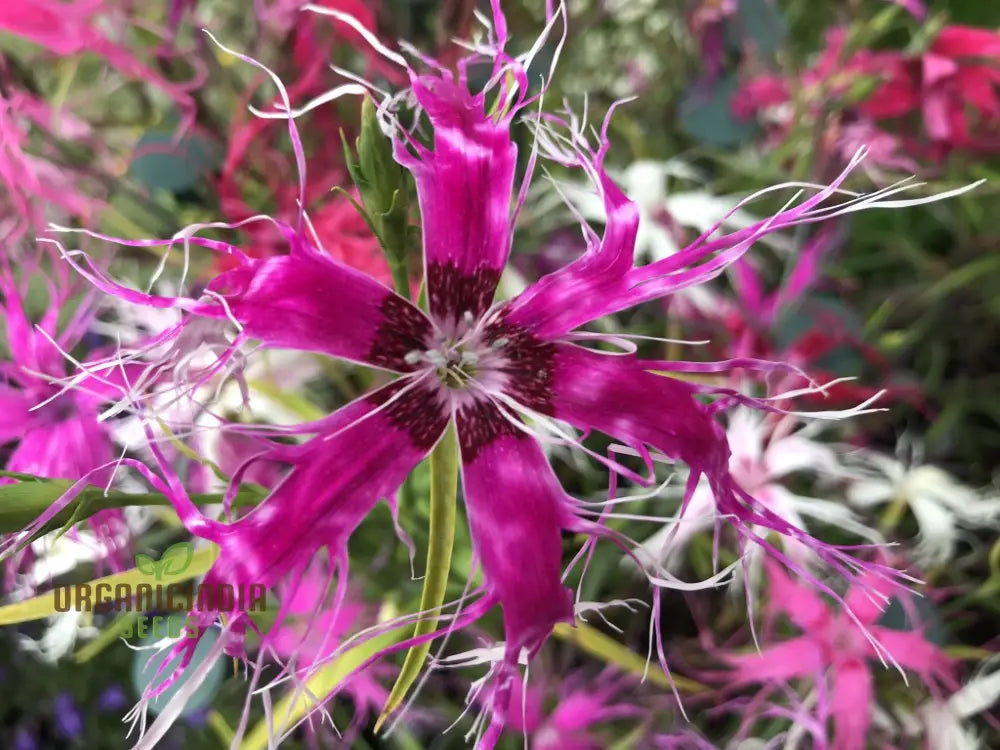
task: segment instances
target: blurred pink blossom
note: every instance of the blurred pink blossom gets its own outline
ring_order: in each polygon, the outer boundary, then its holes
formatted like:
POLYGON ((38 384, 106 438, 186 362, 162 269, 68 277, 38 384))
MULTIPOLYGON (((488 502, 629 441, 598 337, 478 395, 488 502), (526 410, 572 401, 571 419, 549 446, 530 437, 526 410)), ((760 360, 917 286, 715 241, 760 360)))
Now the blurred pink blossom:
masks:
POLYGON ((915 171, 915 158, 935 163, 954 151, 995 153, 1000 147, 1000 33, 988 29, 953 25, 942 28, 925 52, 911 55, 899 50, 874 51, 862 49, 845 58, 846 28, 835 28, 828 33, 826 46, 815 65, 793 79, 769 73, 749 77, 731 103, 735 115, 742 118, 757 117, 770 126, 779 141, 794 125, 793 112, 803 106, 817 119, 831 100, 841 99, 840 117, 829 117, 823 146, 842 157, 852 154, 861 140, 872 146, 872 161, 887 168, 915 171))
POLYGON ((924 20, 927 15, 926 7, 922 1, 923 0, 887 0, 902 7, 919 20, 924 20))
POLYGON ((814 591, 797 584, 777 565, 768 560, 766 566, 770 588, 767 610, 769 617, 785 614, 803 634, 774 645, 766 646, 758 653, 726 656, 734 670, 728 678, 740 684, 767 683, 783 684, 795 678, 810 677, 824 684, 829 680, 830 686, 819 691, 818 714, 832 716, 836 730, 832 746, 838 750, 863 750, 867 745, 875 698, 871 661, 878 660, 892 663, 917 675, 924 684, 933 690, 954 684, 951 661, 939 647, 927 639, 921 627, 910 631, 897 630, 876 624, 882 615, 885 601, 877 601, 873 594, 885 596, 889 588, 881 580, 871 580, 867 592, 855 586, 846 594, 845 603, 851 614, 833 609, 814 591))

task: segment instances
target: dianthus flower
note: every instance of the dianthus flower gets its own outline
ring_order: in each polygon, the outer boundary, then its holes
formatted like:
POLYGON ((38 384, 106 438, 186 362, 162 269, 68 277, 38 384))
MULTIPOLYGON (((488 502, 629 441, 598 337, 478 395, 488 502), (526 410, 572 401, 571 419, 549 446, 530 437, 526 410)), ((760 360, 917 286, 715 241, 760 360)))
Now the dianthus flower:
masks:
MULTIPOLYGON (((8 471, 60 479, 90 478, 97 485, 109 481, 110 474, 94 474, 95 470, 112 465, 115 453, 109 425, 99 419, 101 404, 121 394, 115 382, 99 376, 78 380, 72 390, 63 387, 68 377, 68 355, 86 335, 93 318, 92 299, 85 299, 75 310, 70 306, 74 292, 61 263, 48 278, 48 306, 38 321, 33 321, 25 308, 29 285, 42 279, 41 253, 33 256, 17 255, 12 244, 0 248, 0 313, 3 317, 8 360, 0 362, 0 445, 15 444, 3 467, 8 471), (20 261, 16 276, 11 262, 16 256, 20 261)), ((102 510, 86 521, 94 535, 80 534, 79 541, 94 548, 91 555, 119 570, 126 562, 130 535, 121 510, 102 510)), ((8 568, 7 587, 14 585, 13 573, 31 564, 34 551, 31 547, 8 568)), ((0 484, 14 480, 0 477, 0 484)), ((40 582, 28 581, 28 589, 40 582)))
MULTIPOLYGON (((251 338, 273 347, 312 351, 386 371, 397 378, 321 420, 284 431, 315 436, 300 445, 275 444, 267 455, 292 467, 259 508, 229 524, 205 516, 162 461, 166 482, 147 470, 146 477, 169 496, 187 530, 221 548, 206 583, 275 585, 301 575, 321 548, 326 548, 340 575, 346 576, 348 539, 381 498, 389 497, 450 428, 457 432, 465 502, 474 549, 485 583, 464 595, 460 612, 441 616, 449 630, 466 626, 499 604, 506 638, 486 703, 492 716, 479 745, 493 748, 508 718, 520 660, 535 654, 558 623, 574 621, 574 600, 563 579, 563 531, 612 540, 632 555, 633 542, 600 523, 614 508, 575 500, 563 490, 543 450, 543 441, 575 445, 626 478, 648 485, 654 482, 654 459, 685 462, 689 469, 686 502, 703 475, 711 488, 719 514, 743 537, 787 559, 754 528, 794 537, 849 577, 862 565, 844 551, 814 539, 768 509, 735 482, 728 468, 730 451, 717 413, 738 403, 779 411, 777 403, 652 372, 717 372, 740 366, 772 372, 795 368, 750 360, 719 363, 656 361, 583 347, 596 335, 576 331, 591 321, 714 279, 762 237, 777 230, 876 205, 900 188, 859 195, 840 189, 861 154, 835 182, 766 220, 715 238, 710 231, 669 258, 638 266, 633 255, 639 212, 605 172, 608 120, 600 130, 596 146, 586 139, 586 125, 573 116, 535 115, 527 67, 539 45, 518 58, 504 51, 509 37, 499 0, 494 0, 491 32, 451 73, 427 59, 419 73, 402 56, 367 38, 409 75, 410 89, 381 103, 380 114, 394 141, 395 157, 415 178, 422 222, 426 311, 372 279, 315 249, 302 214, 294 226, 275 220, 290 248, 289 254, 256 260, 231 244, 182 232, 175 241, 228 253, 238 264, 210 281, 202 298, 165 297, 139 292, 117 283, 84 254, 66 251, 64 256, 100 289, 140 305, 180 308, 189 314, 173 335, 177 346, 196 346, 200 336, 219 342, 226 327, 236 330, 221 359, 231 358, 251 338), (513 299, 495 302, 493 296, 511 250, 514 221, 539 158, 584 170, 604 204, 607 218, 602 237, 584 224, 587 249, 578 259, 539 280, 513 299), (573 430, 605 433, 643 459, 645 475, 587 449, 573 430), (520 112, 536 136, 526 179, 516 186, 517 149, 510 130, 520 112), (430 144, 392 117, 403 101, 415 107, 429 126, 430 144), (489 75, 481 89, 470 90, 470 67, 487 62, 489 75), (830 205, 831 197, 847 194, 844 203, 830 205)), ((242 656, 249 617, 239 610, 228 612, 219 650, 242 656)), ((276 117, 287 118, 303 187, 306 166, 291 106, 285 96, 276 117)), ((653 586, 684 585, 658 565, 643 566, 653 586)), ((141 746, 148 747, 163 734, 173 712, 167 710, 148 731, 141 746)), ((207 628, 218 613, 198 611, 193 615, 198 628, 207 628)), ((127 241, 90 234, 132 246, 170 245, 163 240, 127 241)), ((188 664, 196 641, 189 638, 176 646, 188 664)), ((550 19, 549 32, 565 13, 561 7, 550 19)), ((930 199, 887 202, 894 207, 930 199)), ((891 571, 869 563, 880 577, 891 571)), ((419 638, 394 645, 406 649, 419 638)))
MULTIPOLYGON (((205 71, 198 61, 194 61, 195 69, 191 80, 180 84, 167 80, 152 67, 144 62, 125 45, 115 41, 108 31, 109 27, 128 28, 133 20, 123 24, 121 18, 135 12, 126 3, 119 7, 105 0, 76 0, 72 2, 60 2, 56 0, 20 0, 15 3, 6 3, 0 14, 0 30, 13 34, 40 46, 52 54, 62 57, 89 52, 99 56, 124 77, 145 82, 162 90, 175 102, 184 115, 184 125, 193 123, 194 103, 188 91, 201 85, 204 80, 205 71)), ((173 37, 173 31, 162 30, 161 37, 173 37)), ((157 32, 151 25, 145 24, 148 29, 157 32)))
POLYGON ((548 684, 543 680, 534 680, 526 685, 520 681, 513 683, 509 720, 510 728, 522 734, 535 750, 598 750, 605 747, 609 738, 600 733, 601 726, 624 718, 635 722, 649 710, 628 701, 621 694, 628 681, 608 668, 596 676, 587 675, 581 671, 550 678, 548 684), (551 708, 545 707, 551 696, 555 699, 551 708))
POLYGON ((849 33, 842 26, 828 31, 825 48, 815 63, 794 81, 770 74, 751 77, 733 99, 734 114, 747 118, 757 113, 783 133, 793 126, 793 92, 801 91, 801 105, 816 116, 831 96, 842 96, 850 102, 824 134, 825 148, 837 153, 852 153, 860 141, 871 145, 874 162, 896 170, 913 171, 913 162, 909 155, 916 154, 936 163, 953 151, 994 153, 1000 146, 997 130, 1000 119, 1000 99, 995 91, 1000 78, 1000 34, 992 30, 951 24, 941 29, 926 50, 914 55, 897 50, 860 50, 845 56, 849 33), (866 81, 871 82, 866 91, 858 83, 866 81))
POLYGON ((770 591, 767 610, 771 617, 784 613, 803 634, 765 648, 758 653, 727 656, 733 670, 726 678, 731 684, 786 684, 795 678, 810 678, 823 686, 816 709, 817 715, 833 717, 835 733, 831 747, 841 750, 862 750, 866 747, 876 698, 870 662, 875 660, 888 661, 901 670, 909 670, 933 691, 953 684, 952 665, 945 653, 925 636, 923 628, 907 631, 893 629, 877 624, 883 613, 887 589, 876 583, 876 591, 854 587, 845 598, 846 606, 866 628, 861 630, 843 613, 832 609, 814 592, 792 581, 778 566, 768 561, 767 566, 770 591))
POLYGON ((0 94, 0 180, 4 194, 0 199, 0 240, 8 250, 21 242, 29 231, 43 231, 47 221, 57 217, 62 221, 68 216, 91 221, 100 202, 94 195, 94 186, 86 184, 82 174, 49 159, 45 153, 31 153, 30 138, 33 127, 54 140, 86 140, 89 144, 93 142, 90 127, 68 113, 56 113, 48 103, 28 92, 14 87, 12 83, 4 81, 6 91, 0 94))
POLYGON ((857 450, 849 456, 855 467, 853 479, 847 489, 847 500, 857 508, 871 511, 877 506, 885 504, 898 510, 910 509, 918 525, 919 539, 914 554, 916 560, 925 565, 944 565, 954 557, 960 536, 960 529, 993 529, 1000 518, 1000 497, 995 490, 979 491, 964 485, 941 468, 920 462, 916 455, 906 461, 904 450, 895 458, 870 450, 857 450))

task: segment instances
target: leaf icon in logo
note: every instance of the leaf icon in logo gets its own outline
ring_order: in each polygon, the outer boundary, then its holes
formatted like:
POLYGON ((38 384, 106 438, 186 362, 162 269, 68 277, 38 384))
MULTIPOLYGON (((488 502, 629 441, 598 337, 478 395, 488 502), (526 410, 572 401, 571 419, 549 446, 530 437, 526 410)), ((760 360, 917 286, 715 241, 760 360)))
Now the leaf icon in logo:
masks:
POLYGON ((179 542, 166 549, 160 559, 159 572, 158 578, 165 574, 173 575, 177 575, 184 572, 191 564, 193 557, 193 545, 188 542, 179 542))
POLYGON ((159 578, 158 571, 158 567, 157 563, 154 559, 147 555, 140 553, 135 556, 137 570, 147 575, 152 575, 159 578))

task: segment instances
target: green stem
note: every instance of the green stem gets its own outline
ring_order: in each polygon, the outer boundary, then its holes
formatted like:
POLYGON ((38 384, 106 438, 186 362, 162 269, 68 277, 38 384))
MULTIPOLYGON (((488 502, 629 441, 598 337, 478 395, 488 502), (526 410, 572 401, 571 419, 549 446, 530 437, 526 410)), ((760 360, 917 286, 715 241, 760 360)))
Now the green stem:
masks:
MULTIPOLYGON (((73 484, 72 480, 58 479, 28 478, 24 475, 16 475, 23 480, 19 483, 0 486, 0 533, 10 533, 19 531, 36 519, 65 493, 73 484)), ((106 492, 100 487, 87 487, 43 527, 40 533, 45 533, 62 527, 70 521, 81 521, 100 511, 131 506, 171 506, 170 500, 160 493, 129 493, 113 490, 106 492)), ((243 485, 233 502, 233 507, 244 507, 258 504, 266 494, 262 489, 251 485, 243 485)), ((191 494, 191 500, 198 505, 222 503, 223 493, 191 494)), ((0 476, 9 474, 1 471, 0 476)))
POLYGON ((884 533, 889 533, 895 530, 904 517, 909 506, 905 497, 896 497, 889 504, 881 519, 880 526, 880 530, 884 533))
POLYGON ((410 281, 405 261, 390 261, 390 268, 393 280, 395 291, 405 299, 410 300, 410 281))
MULTIPOLYGON (((420 610, 425 616, 416 623, 412 637, 427 635, 435 629, 441 606, 444 602, 453 549, 456 523, 459 452, 454 426, 450 425, 430 457, 430 500, 431 504, 428 555, 420 606, 420 610)), ((431 642, 427 641, 409 649, 399 674, 375 727, 376 733, 385 720, 403 701, 408 691, 419 675, 431 647, 431 642)))

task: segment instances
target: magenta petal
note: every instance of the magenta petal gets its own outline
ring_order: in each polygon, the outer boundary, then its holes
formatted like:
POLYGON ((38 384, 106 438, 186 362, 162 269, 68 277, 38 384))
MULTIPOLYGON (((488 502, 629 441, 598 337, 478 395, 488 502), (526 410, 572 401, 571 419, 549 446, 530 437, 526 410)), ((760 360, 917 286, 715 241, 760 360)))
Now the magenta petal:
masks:
POLYGON ((925 683, 936 681, 946 681, 950 675, 950 661, 943 651, 927 639, 922 631, 902 631, 881 627, 872 627, 872 634, 889 655, 901 666, 918 674, 925 683))
POLYGON ((773 681, 784 681, 793 678, 820 674, 826 666, 821 645, 807 635, 765 648, 761 652, 744 655, 727 656, 726 660, 735 668, 734 679, 739 682, 754 683, 773 681))
POLYGON ((514 680, 511 687, 510 710, 507 719, 508 727, 525 735, 531 735, 540 727, 544 718, 543 693, 543 687, 529 684, 526 691, 522 680, 514 680))
POLYGON ((565 495, 538 443, 527 436, 502 435, 479 449, 474 460, 463 465, 463 484, 474 548, 482 564, 487 585, 498 597, 503 609, 507 646, 516 657, 522 647, 534 652, 557 622, 572 622, 573 610, 569 591, 561 582, 562 554, 561 529, 572 524, 565 495))
POLYGON ((65 56, 75 54, 90 47, 96 47, 100 37, 89 25, 89 17, 99 9, 99 2, 54 3, 48 0, 22 0, 5 7, 0 17, 0 28, 29 40, 48 49, 56 54, 65 56))
POLYGON ((695 398, 695 389, 684 381, 651 373, 644 370, 640 361, 630 356, 607 355, 572 345, 559 344, 555 360, 555 373, 552 385, 554 416, 582 429, 595 429, 616 438, 634 448, 651 445, 670 458, 684 461, 696 472, 715 478, 728 477, 729 448, 722 428, 695 398))
POLYGON ((769 588, 769 600, 773 608, 785 612, 798 627, 807 633, 824 626, 829 618, 829 611, 822 599, 815 591, 792 581, 781 566, 769 559, 766 564, 769 588))
MULTIPOLYGON (((19 444, 8 460, 6 468, 12 471, 52 478, 76 479, 82 477, 95 468, 111 462, 114 458, 111 439, 106 426, 98 422, 96 411, 83 405, 78 398, 75 406, 71 404, 68 408, 75 412, 71 417, 65 419, 35 423, 29 431, 21 437, 19 444)), ((95 483, 106 480, 95 479, 95 483)))
POLYGON ((444 414, 428 414, 429 440, 417 446, 404 421, 437 406, 422 391, 410 390, 389 404, 385 397, 391 386, 341 409, 327 425, 327 431, 300 446, 278 448, 276 455, 293 465, 291 472, 256 510, 221 530, 219 542, 223 549, 212 573, 249 582, 261 582, 271 587, 289 571, 309 561, 318 550, 327 546, 335 555, 343 551, 350 535, 379 500, 394 493, 411 470, 427 454, 447 423, 444 414))
POLYGON ((29 403, 21 391, 0 386, 0 445, 22 437, 28 428, 31 421, 31 416, 29 410, 29 403))
POLYGON ((835 733, 833 746, 839 750, 863 750, 867 745, 867 735, 871 722, 871 712, 873 697, 873 688, 871 676, 865 663, 859 660, 852 660, 837 666, 833 676, 833 689, 831 713, 834 719, 835 733))
MULTIPOLYGON (((323 422, 325 430, 307 443, 295 446, 276 445, 273 458, 292 464, 292 469, 259 507, 230 525, 208 522, 193 508, 180 486, 173 486, 175 506, 189 530, 221 546, 219 556, 206 577, 207 584, 241 586, 260 584, 271 590, 282 580, 300 576, 319 552, 326 547, 342 578, 347 576, 347 544, 350 536, 379 500, 395 493, 413 467, 427 455, 444 430, 448 418, 424 389, 401 390, 398 381, 348 405, 323 422)), ((239 653, 239 638, 248 624, 237 602, 231 622, 236 639, 230 653, 239 653)), ((218 613, 209 609, 198 613, 199 627, 207 627, 218 613)), ((196 641, 188 638, 177 650, 190 652, 196 641)))
POLYGON ((516 668, 522 649, 534 655, 558 622, 572 622, 574 613, 570 591, 561 582, 562 554, 561 529, 569 524, 565 495, 537 442, 525 435, 506 434, 479 446, 474 459, 463 464, 463 485, 474 549, 482 565, 486 586, 502 606, 506 645, 504 659, 491 698, 493 717, 484 745, 490 748, 511 715, 521 709, 511 702, 512 685, 520 680, 516 668))
POLYGON ((432 122, 434 137, 433 150, 422 149, 415 157, 400 144, 396 157, 414 173, 421 212, 429 305, 432 315, 441 320, 458 318, 468 312, 479 317, 489 306, 511 247, 511 206, 517 150, 510 137, 511 110, 499 116, 486 114, 486 93, 470 94, 465 80, 455 81, 445 75, 413 76, 413 91, 432 122))
MULTIPOLYGON (((301 249, 287 256, 278 256, 262 260, 246 260, 240 267, 222 274, 213 281, 208 289, 224 298, 231 314, 243 327, 244 333, 269 345, 317 352, 400 371, 412 369, 403 359, 410 350, 426 348, 425 338, 430 332, 430 324, 419 310, 369 277, 316 251, 301 249)), ((217 303, 210 308, 213 316, 220 317, 226 312, 217 303)))
POLYGON ((636 232, 639 218, 637 209, 607 176, 601 163, 607 146, 606 132, 602 132, 602 146, 596 154, 578 154, 580 165, 594 177, 595 186, 604 203, 607 216, 605 234, 600 243, 591 237, 589 250, 580 259, 540 280, 511 302, 509 321, 524 326, 543 339, 551 340, 597 318, 693 287, 716 278, 744 255, 757 240, 780 229, 818 221, 819 207, 833 195, 858 163, 858 157, 827 187, 775 216, 712 240, 718 225, 672 256, 644 265, 633 267, 636 232))
POLYGON ((552 340, 584 323, 608 313, 615 300, 625 297, 628 291, 627 274, 633 269, 635 244, 639 223, 638 208, 604 172, 600 154, 594 166, 600 179, 599 190, 604 203, 607 217, 604 235, 600 240, 591 235, 588 239, 588 250, 578 260, 542 278, 510 303, 508 320, 512 323, 523 325, 542 339, 552 340))
POLYGON ((834 246, 837 237, 832 227, 825 227, 810 239, 800 251, 788 276, 782 287, 772 298, 769 311, 770 323, 787 307, 798 300, 818 281, 824 260, 834 246))
POLYGON ((757 543, 781 559, 781 553, 761 536, 758 526, 795 539, 835 564, 841 552, 813 538, 775 513, 740 487, 729 472, 730 449, 725 432, 715 418, 712 410, 696 398, 700 388, 690 383, 645 370, 656 365, 631 356, 605 354, 566 344, 557 344, 551 390, 553 415, 580 429, 600 431, 618 440, 644 456, 648 455, 647 446, 651 446, 671 460, 684 462, 689 468, 688 488, 682 507, 686 511, 699 478, 704 475, 712 491, 719 516, 734 526, 743 539, 757 543))
POLYGON ((844 600, 847 607, 858 619, 863 625, 872 625, 880 619, 888 605, 890 593, 898 590, 898 584, 881 576, 869 571, 862 575, 858 581, 848 591, 844 600))

